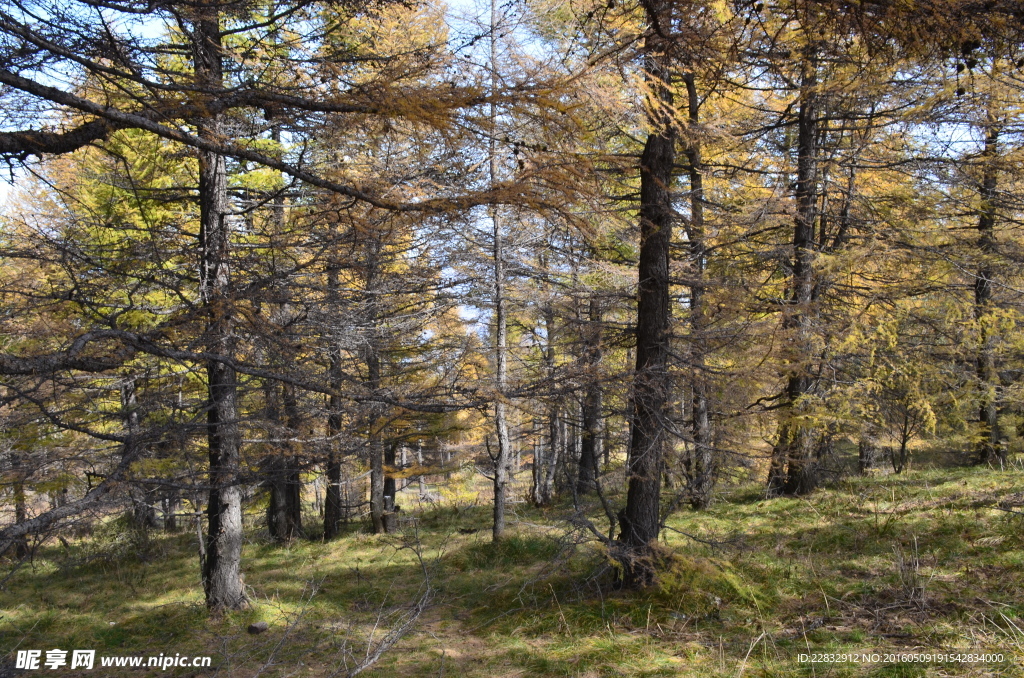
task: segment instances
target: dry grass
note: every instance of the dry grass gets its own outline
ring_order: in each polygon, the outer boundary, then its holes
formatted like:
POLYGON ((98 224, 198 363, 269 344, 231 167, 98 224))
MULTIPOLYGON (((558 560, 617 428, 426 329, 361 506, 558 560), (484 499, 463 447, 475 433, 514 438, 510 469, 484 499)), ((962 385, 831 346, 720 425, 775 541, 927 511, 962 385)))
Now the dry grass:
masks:
POLYGON ((540 512, 519 504, 513 538, 498 548, 489 543, 488 508, 472 498, 472 483, 466 483, 448 504, 420 509, 403 534, 378 537, 354 531, 331 543, 301 542, 280 546, 259 541, 256 528, 245 552, 246 582, 256 604, 247 611, 209 620, 203 607, 193 535, 159 535, 125 549, 124 531, 112 522, 89 539, 47 546, 8 583, 0 623, 0 654, 19 648, 97 649, 99 655, 176 653, 213 656, 214 670, 201 673, 170 669, 164 675, 279 676, 330 676, 357 659, 422 592, 424 563, 437 596, 418 624, 367 676, 499 676, 1024 676, 1024 517, 998 504, 1024 492, 1024 475, 1015 470, 930 468, 901 475, 848 479, 804 499, 764 500, 757 484, 724 488, 721 499, 706 513, 681 512, 669 522, 659 587, 636 594, 614 590, 613 570, 599 545, 565 529, 568 506, 540 512), (1003 653, 1003 663, 899 662, 814 664, 799 661, 800 653, 1003 653), (250 637, 245 626, 260 619, 271 624, 268 633, 250 637))

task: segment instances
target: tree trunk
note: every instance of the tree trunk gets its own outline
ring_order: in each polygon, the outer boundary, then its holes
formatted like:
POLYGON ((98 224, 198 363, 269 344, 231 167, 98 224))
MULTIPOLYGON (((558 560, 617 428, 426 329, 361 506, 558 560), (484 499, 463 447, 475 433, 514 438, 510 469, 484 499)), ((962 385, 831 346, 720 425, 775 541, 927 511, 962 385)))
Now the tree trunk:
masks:
MULTIPOLYGON (((329 540, 337 537, 343 516, 341 487, 342 475, 340 445, 340 437, 342 429, 341 400, 337 392, 341 389, 343 378, 339 337, 330 334, 328 338, 329 343, 328 350, 329 364, 328 373, 330 386, 333 392, 328 399, 329 410, 327 423, 328 449, 326 464, 327 484, 325 494, 324 525, 324 539, 329 540)), ((333 255, 337 243, 331 242, 327 269, 327 283, 328 303, 332 309, 340 305, 339 263, 333 255)), ((331 235, 336 237, 336 231, 332 222, 331 235)))
POLYGON ((861 436, 858 446, 858 453, 859 470, 861 474, 866 474, 869 470, 874 468, 878 457, 878 445, 877 438, 869 432, 861 436))
MULTIPOLYGON (((240 571, 243 531, 239 481, 240 441, 238 426, 237 378, 234 369, 216 360, 209 360, 206 366, 208 385, 208 436, 210 488, 203 579, 207 606, 213 611, 239 609, 247 605, 240 571)), ((226 221, 227 182, 225 158, 215 153, 199 150, 200 254, 200 280, 202 301, 207 314, 206 340, 211 354, 230 357, 235 353, 229 269, 229 230, 226 221)), ((199 18, 194 24, 193 44, 196 80, 201 91, 222 88, 221 35, 216 5, 202 5, 198 8, 199 18)), ((220 115, 196 120, 198 136, 215 144, 222 136, 220 115)))
MULTIPOLYGON (((422 472, 417 476, 419 495, 422 499, 426 494, 426 487, 425 478, 422 472)), ((417 465, 422 469, 423 465, 422 442, 417 442, 417 465)))
MULTIPOLYGON (((555 396, 549 400, 547 410, 547 447, 540 441, 538 449, 539 454, 535 458, 533 500, 536 506, 547 506, 553 501, 555 492, 555 481, 559 464, 563 457, 561 453, 562 439, 562 428, 561 397, 555 396)), ((556 331, 554 311, 550 304, 544 307, 544 315, 546 338, 546 344, 543 354, 547 378, 553 381, 555 374, 555 343, 556 331)), ((547 264, 542 256, 541 265, 543 267, 547 264)))
POLYGON ((998 148, 999 129, 990 119, 982 159, 984 164, 981 191, 981 205, 978 226, 978 248, 981 262, 976 274, 974 314, 979 330, 979 344, 976 362, 980 391, 979 420, 981 424, 981 436, 977 449, 978 460, 983 463, 1005 464, 1005 451, 1000 442, 1001 436, 998 421, 998 396, 1000 384, 996 363, 993 333, 988 315, 992 307, 992 284, 994 272, 991 259, 996 249, 994 229, 996 218, 995 206, 998 177, 996 163, 998 148))
POLYGON ((601 336, 602 313, 599 301, 592 297, 589 302, 589 321, 585 327, 585 352, 584 360, 588 372, 581 414, 582 423, 581 450, 576 491, 582 495, 595 491, 598 473, 598 463, 600 452, 602 397, 602 388, 599 376, 599 369, 602 357, 601 336))
MULTIPOLYGON (((493 490, 494 496, 492 537, 494 542, 501 540, 505 530, 505 509, 511 447, 508 429, 505 396, 507 389, 507 331, 506 302, 504 293, 505 279, 503 238, 497 205, 491 205, 490 212, 493 234, 494 300, 495 319, 494 338, 495 360, 495 387, 494 416, 497 450, 494 460, 493 490)), ((489 114, 492 131, 489 143, 489 178, 491 186, 497 185, 498 163, 496 149, 496 134, 497 110, 492 102, 489 114)), ((497 50, 496 35, 498 20, 498 0, 491 0, 491 37, 490 44, 492 69, 497 67, 497 50)))
MULTIPOLYGON (((383 492, 383 500, 384 512, 383 519, 385 531, 389 533, 395 532, 398 528, 396 499, 397 491, 397 484, 395 479, 392 474, 386 471, 384 475, 383 492)), ((396 449, 394 444, 389 445, 385 453, 384 462, 386 466, 391 468, 393 473, 396 462, 396 449)))
POLYGON ((373 431, 368 446, 370 458, 370 513, 372 529, 374 534, 383 534, 386 530, 384 519, 384 482, 383 459, 383 446, 377 434, 373 431))
MULTIPOLYGON (((22 467, 23 463, 21 453, 12 450, 10 459, 13 482, 13 494, 15 513, 15 524, 22 524, 28 520, 27 499, 24 482, 27 477, 22 467)), ((28 541, 26 537, 22 536, 16 538, 13 542, 13 557, 17 560, 23 559, 29 555, 28 541)), ((4 555, 1 550, 0 555, 4 555)))
MULTIPOLYGON (((660 494, 663 459, 667 435, 665 423, 669 415, 671 381, 668 372, 670 329, 669 260, 673 218, 671 192, 675 159, 676 134, 670 110, 672 99, 666 40, 652 30, 645 40, 647 79, 652 92, 648 99, 650 122, 654 130, 648 136, 640 162, 641 183, 639 276, 636 336, 636 369, 633 384, 631 422, 631 442, 627 473, 628 488, 626 506, 620 513, 623 583, 630 588, 646 587, 654 582, 653 551, 660 527, 660 494)), ((660 4, 653 8, 648 7, 648 23, 667 29, 669 25, 669 6, 660 4)))
POLYGON ((163 525, 164 531, 175 534, 178 530, 177 514, 179 510, 181 501, 180 496, 180 491, 176 488, 168 488, 165 493, 162 500, 163 512, 163 525))
MULTIPOLYGON (((301 536, 301 495, 302 487, 298 456, 293 448, 297 444, 290 439, 281 446, 286 450, 284 454, 272 456, 265 460, 264 473, 264 482, 269 491, 267 522, 268 529, 272 538, 280 542, 288 542, 301 536)), ((289 438, 297 437, 300 424, 294 386, 290 384, 282 384, 282 399, 284 407, 285 425, 283 429, 289 438)), ((271 384, 271 390, 276 392, 276 385, 271 384)), ((272 414, 276 414, 276 407, 271 407, 272 414)), ((272 421, 277 421, 280 417, 272 416, 272 421)))
POLYGON ((797 208, 794 224, 793 259, 790 279, 791 291, 783 322, 783 330, 787 335, 786 364, 787 380, 777 439, 773 452, 768 482, 769 496, 804 494, 813 490, 817 482, 811 432, 799 423, 797 416, 801 399, 809 392, 811 384, 807 363, 813 350, 810 337, 813 311, 816 207, 818 191, 818 156, 817 141, 819 125, 817 95, 816 61, 813 57, 805 60, 801 81, 801 97, 798 118, 798 147, 796 196, 797 208))
POLYGON ((704 509, 710 505, 715 476, 714 446, 705 369, 706 357, 706 264, 707 254, 705 230, 701 147, 697 135, 699 120, 699 99, 693 73, 686 73, 682 78, 687 90, 689 130, 685 151, 687 159, 690 188, 690 217, 687 227, 690 267, 689 294, 690 356, 692 376, 690 431, 694 443, 683 461, 691 506, 696 509, 704 509))
MULTIPOLYGON (((134 458, 139 444, 139 420, 137 396, 137 383, 135 377, 127 377, 121 381, 120 395, 126 438, 122 451, 122 458, 134 458)), ((150 483, 134 483, 129 486, 129 494, 132 501, 131 523, 135 529, 145 531, 157 527, 156 503, 158 499, 158 489, 150 483)))

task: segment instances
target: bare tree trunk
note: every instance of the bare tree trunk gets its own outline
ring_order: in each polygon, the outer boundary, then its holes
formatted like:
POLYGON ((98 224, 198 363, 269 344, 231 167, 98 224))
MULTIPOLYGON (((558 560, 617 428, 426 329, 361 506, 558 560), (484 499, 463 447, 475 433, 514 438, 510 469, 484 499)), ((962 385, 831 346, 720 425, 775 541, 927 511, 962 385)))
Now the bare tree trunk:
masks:
MULTIPOLYGON (((28 520, 27 499, 25 488, 25 474, 21 453, 11 450, 11 467, 13 482, 13 495, 15 511, 15 525, 24 524, 28 520)), ((28 540, 25 536, 19 536, 13 540, 13 557, 19 560, 29 556, 28 540)), ((1 556, 4 550, 0 549, 1 556)))
POLYGON ((384 493, 383 446, 378 433, 372 430, 368 446, 368 450, 370 457, 370 513, 372 529, 375 534, 383 534, 386 530, 384 519, 384 493))
MULTIPOLYGON (((296 444, 292 439, 282 444, 285 454, 273 455, 265 461, 264 471, 265 483, 270 492, 267 517, 267 524, 271 537, 280 542, 286 542, 301 536, 301 495, 302 487, 298 456, 293 448, 296 444)), ((284 431, 291 438, 297 436, 300 425, 297 402, 293 384, 282 384, 282 400, 284 407, 285 424, 284 431)), ((277 388, 275 384, 270 384, 271 398, 275 397, 273 393, 277 388)), ((276 415, 276 406, 270 408, 276 415)), ((273 416, 272 420, 278 420, 279 416, 273 416)))
MULTIPOLYGON (((422 499, 426 494, 426 487, 424 474, 420 473, 418 476, 418 486, 419 494, 422 499)), ((417 442, 417 465, 422 469, 423 465, 422 442, 417 442)))
MULTIPOLYGON (((505 399, 507 390, 507 320, 506 315, 504 255, 502 232, 497 205, 492 205, 490 210, 493 232, 494 302, 495 319, 494 338, 495 360, 495 382, 496 398, 494 404, 494 417, 497 447, 494 463, 493 489, 494 495, 492 536, 494 541, 501 541, 505 530, 506 494, 509 472, 510 446, 505 399)), ((498 166, 496 147, 496 131, 497 114, 496 107, 492 102, 489 113, 491 129, 489 145, 489 179, 492 186, 497 184, 498 166)), ((497 41, 498 9, 497 0, 491 0, 491 29, 490 54, 492 69, 497 69, 497 41)))
MULTIPOLYGON (((384 511, 383 520, 386 533, 392 533, 397 531, 398 527, 396 502, 397 486, 395 478, 389 473, 385 471, 383 487, 383 499, 384 511)), ((396 461, 396 448, 395 444, 391 444, 387 448, 384 459, 385 465, 394 469, 396 461)))
MULTIPOLYGON (((640 206, 640 239, 636 363, 632 394, 631 443, 627 474, 628 489, 626 505, 619 515, 621 530, 623 582, 629 588, 646 587, 654 582, 653 552, 660 525, 660 488, 671 386, 668 368, 670 329, 669 261, 673 218, 671 192, 674 176, 676 134, 670 111, 673 102, 667 40, 652 29, 645 39, 647 81, 651 91, 648 100, 650 122, 654 130, 648 136, 640 162, 641 187, 640 206)), ((671 25, 670 5, 662 2, 647 7, 647 24, 666 30, 671 25)))
POLYGON ((596 490, 600 449, 602 398, 602 388, 598 372, 602 358, 601 335, 602 312, 599 301, 592 297, 589 302, 588 322, 585 328, 585 362, 588 372, 588 378, 581 412, 582 435, 577 486, 577 492, 583 494, 596 490))
POLYGON ((978 247, 981 263, 976 273, 974 314, 979 330, 979 344, 977 356, 977 375, 980 386, 979 420, 981 424, 981 437, 977 449, 978 460, 982 463, 995 463, 1001 466, 1005 463, 1005 451, 1000 442, 1001 436, 998 421, 999 378, 996 363, 993 333, 989 325, 991 321, 987 316, 992 306, 992 284, 994 272, 991 260, 996 248, 994 228, 996 221, 996 209, 995 205, 998 176, 996 164, 998 149, 999 128, 990 118, 982 158, 984 165, 981 189, 981 205, 978 226, 978 247))
MULTIPOLYGON (((120 394, 126 437, 122 451, 122 458, 136 458, 139 444, 139 421, 137 391, 137 380, 130 376, 124 378, 121 383, 120 394)), ((132 502, 131 522, 135 529, 145 531, 157 527, 156 506, 159 491, 151 484, 138 484, 134 483, 129 486, 129 492, 132 502)))
POLYGON ((858 446, 858 456, 859 470, 861 474, 865 474, 871 469, 875 467, 878 455, 878 442, 877 437, 873 432, 868 431, 861 436, 858 446))
MULTIPOLYGON (((561 397, 555 396, 549 400, 547 411, 547 447, 540 441, 534 465, 534 478, 533 499, 535 506, 547 506, 553 501, 555 492, 555 481, 559 465, 564 455, 561 454, 563 435, 561 397)), ((555 374, 555 350, 556 328, 553 308, 548 304, 544 310, 546 341, 543 355, 548 379, 553 379, 555 374)), ((542 258, 541 265, 545 265, 542 258)))
POLYGON ((816 206, 818 191, 818 115, 816 61, 811 54, 804 62, 801 83, 801 97, 798 118, 798 149, 796 195, 797 209, 794 226, 794 248, 790 280, 791 292, 783 323, 783 331, 788 333, 787 384, 784 394, 785 408, 781 411, 777 441, 774 448, 768 482, 769 496, 806 494, 815 488, 817 481, 811 433, 795 418, 802 397, 810 391, 811 381, 806 363, 812 350, 810 337, 813 309, 816 206))
POLYGON ((163 524, 164 531, 175 534, 178 530, 177 514, 180 508, 181 501, 180 492, 177 488, 168 488, 165 492, 162 500, 163 524))
POLYGON ((706 370, 706 263, 707 256, 703 191, 702 156, 696 128, 699 123, 699 98, 693 73, 686 73, 683 77, 688 100, 689 137, 686 144, 690 189, 690 217, 687 227, 690 262, 689 301, 690 349, 691 369, 693 374, 692 383, 690 430, 694 444, 684 459, 684 468, 691 504, 694 509, 704 509, 710 505, 716 470, 706 370))
MULTIPOLYGON (((328 337, 329 381, 333 393, 329 396, 328 405, 329 409, 327 425, 328 449, 326 464, 327 484, 325 494, 324 525, 324 540, 334 539, 339 533, 339 525, 343 517, 341 486, 342 476, 340 446, 339 438, 342 430, 341 401, 336 392, 341 389, 343 379, 339 342, 339 338, 332 334, 328 337)), ((340 305, 339 263, 332 254, 328 260, 327 271, 327 284, 328 302, 332 309, 340 305)), ((333 253, 337 244, 332 242, 330 246, 333 253)), ((336 233, 332 223, 331 235, 335 237, 336 233)))
MULTIPOLYGON (((207 606, 212 610, 239 609, 248 605, 241 578, 241 559, 243 532, 239 479, 240 445, 238 418, 237 378, 234 369, 222 362, 211 360, 206 365, 208 384, 208 434, 210 489, 203 579, 207 606)), ((235 346, 232 315, 229 264, 229 230, 226 221, 227 183, 225 157, 199 149, 200 275, 202 301, 208 316, 206 332, 208 349, 214 355, 233 356, 235 346)), ((197 85, 203 90, 221 89, 223 81, 219 13, 216 5, 201 5, 196 9, 199 17, 194 23, 193 45, 197 85)), ((220 115, 196 120, 198 137, 216 144, 222 136, 220 115)))

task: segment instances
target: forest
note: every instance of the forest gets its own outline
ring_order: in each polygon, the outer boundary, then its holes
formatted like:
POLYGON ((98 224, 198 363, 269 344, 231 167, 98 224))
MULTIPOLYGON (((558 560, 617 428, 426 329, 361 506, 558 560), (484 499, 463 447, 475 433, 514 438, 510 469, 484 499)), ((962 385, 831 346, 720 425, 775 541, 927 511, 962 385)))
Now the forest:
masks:
POLYGON ((0 674, 244 676, 1024 676, 1024 4, 1013 0, 493 0, 0 0, 0 157, 7 171, 0 240, 0 674), (110 663, 128 655, 161 659, 150 664, 110 663))

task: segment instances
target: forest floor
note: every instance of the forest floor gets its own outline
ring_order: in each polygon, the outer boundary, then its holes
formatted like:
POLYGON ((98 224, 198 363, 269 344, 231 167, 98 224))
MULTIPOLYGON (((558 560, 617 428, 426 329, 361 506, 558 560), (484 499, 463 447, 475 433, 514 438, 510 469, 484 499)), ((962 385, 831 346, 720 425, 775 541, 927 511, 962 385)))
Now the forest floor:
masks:
MULTIPOLYGON (((518 503, 508 539, 496 546, 490 542, 489 507, 457 493, 437 507, 409 513, 400 534, 373 537, 356 528, 332 543, 309 541, 272 545, 253 527, 244 555, 245 582, 254 602, 251 609, 210 620, 203 605, 194 533, 140 535, 123 529, 123 521, 110 521, 82 539, 46 545, 8 581, 1 595, 0 676, 17 675, 10 667, 15 649, 95 649, 98 656, 209 655, 210 669, 133 669, 53 670, 26 671, 23 675, 342 676, 372 650, 422 601, 423 614, 366 675, 488 677, 537 676, 889 676, 1024 676, 1024 466, 1018 461, 1008 470, 960 467, 917 469, 901 474, 846 478, 805 498, 765 500, 760 484, 727 485, 707 512, 681 511, 669 521, 659 585, 640 594, 617 590, 605 550, 588 532, 568 528, 568 505, 541 511, 518 503), (270 624, 265 634, 249 635, 246 627, 260 620, 270 624)), ((595 525, 608 525, 597 505, 589 515, 595 525)))

